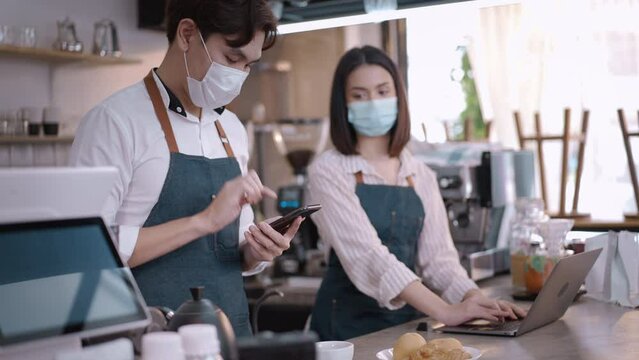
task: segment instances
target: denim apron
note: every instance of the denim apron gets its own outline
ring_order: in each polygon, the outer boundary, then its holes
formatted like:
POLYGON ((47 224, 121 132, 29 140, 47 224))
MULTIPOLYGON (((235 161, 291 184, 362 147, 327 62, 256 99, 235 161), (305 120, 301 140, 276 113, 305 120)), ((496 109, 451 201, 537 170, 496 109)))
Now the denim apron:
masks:
MULTIPOLYGON (((311 320, 311 329, 319 334, 320 340, 345 340, 407 322, 423 316, 408 304, 400 309, 392 310, 379 306, 377 301, 359 291, 349 278, 342 266, 335 252, 331 250, 328 263, 328 269, 318 293, 311 320)), ((420 199, 414 189, 412 176, 407 177, 410 187, 381 185, 364 185, 362 172, 357 172, 356 177, 357 181, 356 192, 361 204, 384 246, 411 270, 415 269, 418 240, 423 227, 424 209, 420 199)))
MULTIPOLYGON (((132 269, 137 283, 147 303, 151 306, 166 306, 175 310, 184 302, 190 299, 189 287, 205 286, 204 297, 209 299, 223 310, 230 320, 237 336, 252 335, 248 319, 248 305, 244 289, 238 240, 239 216, 235 221, 216 233, 199 238, 176 250, 132 269)), ((225 133, 219 120, 214 122, 228 157, 213 159, 179 153, 166 109, 152 74, 148 74, 144 81, 158 119, 164 132, 170 154, 169 169, 159 198, 143 227, 149 227, 165 223, 169 221, 194 215, 210 205, 212 197, 220 191, 225 182, 241 175, 241 171, 225 133)))

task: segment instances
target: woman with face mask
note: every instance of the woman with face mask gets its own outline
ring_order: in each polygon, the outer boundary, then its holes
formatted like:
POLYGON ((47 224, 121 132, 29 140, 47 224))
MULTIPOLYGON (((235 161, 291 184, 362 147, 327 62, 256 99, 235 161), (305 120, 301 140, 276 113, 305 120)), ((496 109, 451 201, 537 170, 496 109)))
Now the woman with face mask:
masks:
POLYGON ((525 316, 525 311, 508 302, 493 300, 483 295, 461 266, 449 232, 446 213, 435 175, 426 165, 413 158, 405 148, 410 136, 410 123, 405 91, 397 69, 389 57, 377 48, 367 46, 350 50, 341 58, 334 75, 330 107, 331 136, 336 149, 323 154, 309 167, 309 196, 313 202, 322 204, 323 210, 312 217, 328 247, 328 269, 318 293, 310 326, 324 340, 344 340, 413 320, 428 315, 448 325, 455 325, 474 319, 494 321, 525 316))
POLYGON ((224 107, 238 95, 252 65, 259 61, 262 51, 272 46, 275 40, 277 23, 266 0, 170 0, 167 9, 167 33, 169 48, 160 66, 150 71, 143 80, 113 95, 90 111, 83 119, 71 150, 71 164, 78 166, 116 166, 120 176, 106 204, 110 222, 119 226, 118 250, 129 265, 148 305, 176 308, 189 298, 189 287, 205 286, 204 295, 220 307, 229 318, 237 336, 250 335, 247 303, 242 276, 254 274, 287 249, 302 220, 298 218, 283 236, 264 223, 254 224, 251 206, 266 196, 275 197, 274 192, 264 186, 255 172, 247 170, 248 146, 246 130, 236 116, 224 107))

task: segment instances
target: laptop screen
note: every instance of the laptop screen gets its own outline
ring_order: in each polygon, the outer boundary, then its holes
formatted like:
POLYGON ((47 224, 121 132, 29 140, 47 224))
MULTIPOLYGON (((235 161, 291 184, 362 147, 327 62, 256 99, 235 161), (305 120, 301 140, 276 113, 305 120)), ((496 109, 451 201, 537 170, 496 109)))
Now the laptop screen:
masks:
POLYGON ((111 241, 108 231, 100 218, 64 220, 8 225, 0 225, 0 346, 49 337, 139 321, 146 320, 144 304, 134 286, 130 270, 123 265, 111 241))

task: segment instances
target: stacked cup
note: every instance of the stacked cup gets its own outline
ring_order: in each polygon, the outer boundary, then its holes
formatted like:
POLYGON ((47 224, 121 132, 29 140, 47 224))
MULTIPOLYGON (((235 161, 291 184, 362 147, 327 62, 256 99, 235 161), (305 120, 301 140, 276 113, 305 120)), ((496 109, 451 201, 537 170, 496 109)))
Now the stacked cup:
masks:
POLYGON ((172 332, 152 332, 144 335, 142 339, 142 360, 185 360, 184 352, 182 348, 182 341, 179 334, 172 332))
POLYGON ((191 324, 182 326, 178 329, 178 333, 172 332, 157 332, 144 335, 142 342, 142 360, 221 360, 220 351, 220 344, 216 327, 209 324, 191 324))

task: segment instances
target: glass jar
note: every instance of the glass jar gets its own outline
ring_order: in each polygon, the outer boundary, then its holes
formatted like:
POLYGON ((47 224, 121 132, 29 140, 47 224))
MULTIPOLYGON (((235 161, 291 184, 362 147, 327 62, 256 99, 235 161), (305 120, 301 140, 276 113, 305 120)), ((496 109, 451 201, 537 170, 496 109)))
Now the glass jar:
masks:
POLYGON ((8 116, 6 115, 4 111, 0 111, 0 136, 6 136, 11 134, 9 130, 10 129, 9 124, 8 116))
POLYGON ((549 255, 548 250, 543 242, 534 241, 531 245, 530 253, 525 263, 524 276, 526 289, 529 293, 536 294, 540 291, 553 269, 559 258, 549 255))
POLYGON ((509 246, 510 248, 511 272, 513 286, 520 288, 526 287, 525 276, 525 268, 528 258, 531 254, 533 244, 541 244, 542 239, 539 235, 538 225, 549 218, 544 211, 544 203, 542 199, 522 198, 515 201, 516 213, 511 226, 509 246))
POLYGON ((539 225, 539 233, 543 240, 544 244, 549 256, 557 259, 561 257, 565 256, 566 236, 573 226, 575 221, 572 219, 551 219, 545 222, 544 222, 539 225))

